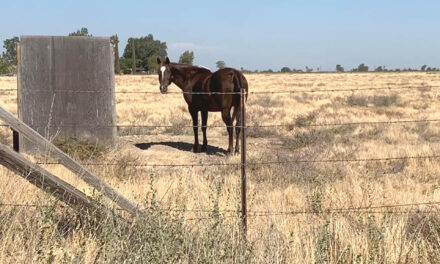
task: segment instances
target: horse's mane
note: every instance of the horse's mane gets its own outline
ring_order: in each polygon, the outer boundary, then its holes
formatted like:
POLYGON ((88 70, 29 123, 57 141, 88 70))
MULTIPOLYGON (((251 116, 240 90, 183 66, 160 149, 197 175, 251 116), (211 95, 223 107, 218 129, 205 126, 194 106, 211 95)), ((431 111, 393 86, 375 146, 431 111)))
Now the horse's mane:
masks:
POLYGON ((188 70, 193 69, 208 71, 210 73, 212 73, 210 69, 207 68, 202 66, 198 66, 186 64, 178 63, 170 63, 170 65, 178 69, 183 69, 188 70))

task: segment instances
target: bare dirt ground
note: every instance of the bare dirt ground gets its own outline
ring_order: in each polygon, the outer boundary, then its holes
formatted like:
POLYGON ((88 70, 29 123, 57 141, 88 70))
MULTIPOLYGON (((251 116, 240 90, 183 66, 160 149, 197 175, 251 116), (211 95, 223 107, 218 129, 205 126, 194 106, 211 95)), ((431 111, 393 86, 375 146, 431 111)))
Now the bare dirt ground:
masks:
MULTIPOLYGON (((435 206, 420 206, 373 209, 379 206, 440 201, 440 165, 438 159, 399 159, 387 161, 322 163, 293 163, 249 166, 249 211, 307 211, 311 214, 249 216, 249 240, 253 242, 255 253, 252 262, 341 263, 356 261, 362 263, 435 262, 440 259, 440 219, 428 213, 439 208, 435 206), (328 209, 366 207, 372 209, 344 214, 328 214, 328 209), (390 210, 401 210, 401 213, 386 213, 390 210)), ((252 127, 248 129, 248 162, 340 159, 362 159, 413 156, 426 156, 440 154, 440 135, 439 122, 400 123, 394 124, 357 124, 345 126, 307 126, 312 124, 406 120, 440 119, 440 74, 416 73, 266 74, 248 74, 249 91, 316 90, 321 92, 301 92, 290 94, 250 95, 248 101, 248 125, 281 124, 285 127, 252 127), (324 90, 360 89, 363 91, 329 92, 324 90), (407 89, 367 90, 363 88, 408 88, 407 89)), ((188 164, 239 163, 239 156, 226 156, 227 141, 226 128, 208 128, 208 153, 191 153, 193 138, 191 128, 181 128, 192 124, 181 94, 124 94, 116 93, 118 121, 119 125, 171 125, 166 128, 155 128, 135 131, 138 135, 125 135, 131 131, 121 130, 117 146, 101 155, 99 161, 117 163, 117 166, 90 166, 92 170, 129 198, 141 204, 147 199, 150 188, 154 188, 163 203, 178 208, 210 210, 216 205, 221 210, 237 210, 239 206, 240 175, 238 166, 150 167, 131 168, 124 165, 130 162, 148 164, 188 164)), ((39 230, 30 228, 26 233, 20 229, 20 215, 25 213, 24 209, 11 222, 9 227, 0 228, 0 262, 6 262, 11 253, 16 254, 18 263, 35 255, 22 252, 24 246, 35 250, 36 240, 24 240, 19 234, 33 234, 39 230), (14 234, 6 230, 16 230, 14 234)), ((0 203, 38 203, 46 196, 5 169, 0 168, 0 203)), ((91 262, 98 247, 94 239, 79 233, 70 234, 67 238, 73 245, 43 243, 42 249, 53 248, 54 252, 68 252, 73 255, 82 249, 80 241, 89 241, 83 262, 91 262)), ((159 92, 157 76, 116 76, 116 91, 148 91, 159 92)), ((93 193, 84 183, 62 167, 47 165, 48 169, 88 193, 93 193)), ((11 112, 16 113, 16 93, 0 93, 0 103, 11 112)), ((0 80, 0 89, 16 88, 16 78, 3 76, 0 80)), ((222 125, 220 113, 210 113, 208 125, 222 125)), ((0 141, 10 144, 10 132, 0 127, 0 141)), ((202 213, 186 212, 184 218, 203 217, 202 213)), ((94 156, 82 160, 83 164, 98 159, 94 156)), ((169 91, 180 91, 174 85, 169 91)))

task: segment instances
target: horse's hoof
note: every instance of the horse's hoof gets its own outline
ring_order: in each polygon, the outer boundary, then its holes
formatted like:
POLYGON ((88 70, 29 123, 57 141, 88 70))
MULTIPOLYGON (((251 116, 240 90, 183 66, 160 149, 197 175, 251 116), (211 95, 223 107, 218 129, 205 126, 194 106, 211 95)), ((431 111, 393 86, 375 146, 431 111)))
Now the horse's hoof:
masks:
POLYGON ((201 151, 202 152, 207 152, 207 146, 202 146, 201 151))
POLYGON ((194 146, 196 147, 193 147, 193 153, 198 153, 199 152, 198 147, 194 146))
POLYGON ((237 155, 240 153, 239 149, 236 149, 235 152, 236 156, 237 155))

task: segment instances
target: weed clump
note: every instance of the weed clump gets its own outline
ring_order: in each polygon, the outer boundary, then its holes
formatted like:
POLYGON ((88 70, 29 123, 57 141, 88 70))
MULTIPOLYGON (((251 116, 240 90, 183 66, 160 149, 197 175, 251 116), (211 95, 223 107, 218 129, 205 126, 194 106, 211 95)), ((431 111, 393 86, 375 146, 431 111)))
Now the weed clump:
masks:
POLYGON ((397 105, 398 103, 399 98, 397 94, 394 94, 390 95, 376 95, 372 97, 372 102, 374 106, 379 107, 388 107, 393 105, 397 105))
POLYGON ((368 97, 360 95, 352 95, 347 98, 347 104, 350 106, 359 106, 364 107, 368 105, 368 97))
POLYGON ((350 106, 356 106, 365 107, 369 105, 369 104, 373 104, 376 107, 388 107, 392 106, 397 105, 399 104, 400 98, 397 94, 387 95, 376 95, 372 96, 356 95, 353 94, 347 98, 347 104, 350 106))
POLYGON ((87 160, 95 160, 104 158, 110 149, 105 146, 87 141, 76 139, 78 138, 69 138, 67 139, 59 139, 55 140, 54 144, 61 150, 67 154, 75 159, 82 161, 87 160))

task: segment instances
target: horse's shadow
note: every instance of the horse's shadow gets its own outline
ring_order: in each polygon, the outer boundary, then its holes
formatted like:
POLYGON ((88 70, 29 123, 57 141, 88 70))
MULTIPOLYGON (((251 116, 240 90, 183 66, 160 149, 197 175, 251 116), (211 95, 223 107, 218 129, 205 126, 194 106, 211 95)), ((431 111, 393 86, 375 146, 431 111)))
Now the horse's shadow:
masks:
MULTIPOLYGON (((192 152, 193 144, 188 143, 184 142, 175 142, 166 141, 162 142, 158 142, 140 143, 134 145, 140 149, 144 150, 148 150, 151 146, 155 145, 159 145, 168 146, 179 150, 184 151, 192 152)), ((221 148, 209 145, 208 144, 206 154, 211 155, 216 155, 227 154, 226 150, 221 148)), ((199 152, 200 150, 200 146, 199 146, 199 152)))

